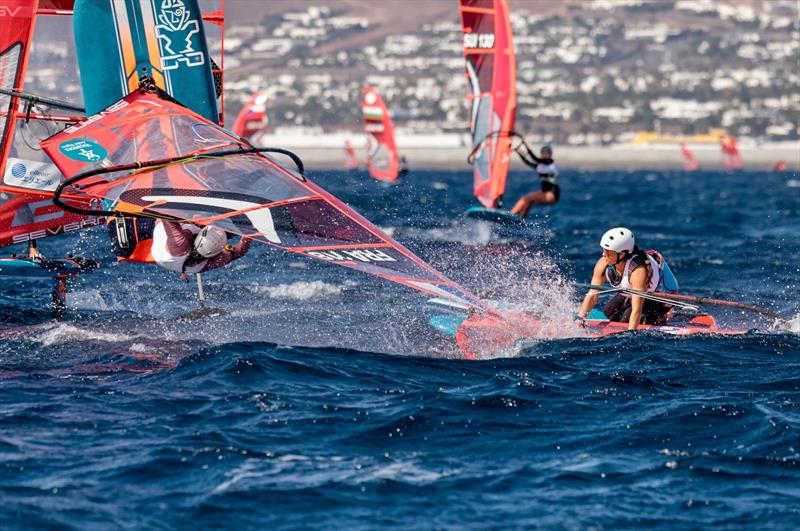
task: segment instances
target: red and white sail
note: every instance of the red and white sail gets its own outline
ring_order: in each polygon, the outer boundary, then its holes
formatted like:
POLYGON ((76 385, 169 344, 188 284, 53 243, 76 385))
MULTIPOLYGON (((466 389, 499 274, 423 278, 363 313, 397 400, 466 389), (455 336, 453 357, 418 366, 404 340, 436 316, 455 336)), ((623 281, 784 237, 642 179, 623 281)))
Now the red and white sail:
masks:
POLYGON ((260 92, 255 92, 250 98, 240 112, 235 121, 232 130, 236 134, 250 141, 257 135, 262 135, 266 133, 268 124, 267 105, 267 95, 260 92))
MULTIPOLYGON (((26 193, 18 194, 0 191, 0 247, 27 242, 33 240, 79 230, 100 224, 102 219, 94 216, 84 216, 64 211, 53 204, 51 195, 38 195, 26 193)), ((88 207, 89 202, 84 200, 83 205, 88 207)))
POLYGON ((474 170, 474 195, 487 208, 499 207, 504 194, 511 153, 511 137, 514 127, 516 107, 516 62, 507 0, 460 0, 460 6, 466 74, 469 86, 467 97, 470 107, 469 126, 472 138, 472 152, 469 158, 474 170))
POLYGON ((698 162, 693 153, 684 143, 680 143, 680 148, 685 160, 683 167, 685 171, 692 171, 696 170, 699 166, 698 162))
POLYGON ((100 199, 114 204, 116 214, 162 218, 216 226, 228 232, 295 253, 356 270, 482 310, 489 310, 487 305, 431 267, 342 202, 300 175, 286 169, 273 158, 260 154, 237 137, 186 108, 153 94, 137 91, 83 122, 67 129, 43 142, 43 148, 68 178, 80 177, 58 190, 89 199, 100 199))
POLYGON ((369 87, 362 90, 362 106, 364 130, 368 138, 368 147, 367 166, 370 177, 390 183, 397 180, 399 173, 398 169, 399 159, 397 147, 395 142, 394 127, 387 108, 381 96, 375 88, 369 87))
POLYGON ((722 136, 720 140, 721 151, 723 167, 726 169, 741 169, 743 165, 742 164, 741 157, 735 136, 722 136))
MULTIPOLYGON (((44 154, 37 143, 70 123, 75 123, 83 118, 79 103, 51 101, 48 96, 61 97, 61 94, 37 94, 36 98, 26 93, 25 77, 31 56, 30 52, 36 33, 41 38, 54 30, 71 31, 70 17, 56 17, 71 14, 73 0, 0 0, 0 101, 0 247, 29 241, 80 229, 99 224, 99 218, 66 212, 56 207, 51 201, 52 193, 63 180, 63 176, 44 154), (37 33, 37 17, 42 24, 37 33)), ((76 70, 74 57, 67 57, 60 71, 65 77, 76 70)), ((79 202, 75 203, 88 206, 88 202, 79 202)))
POLYGON ((5 170, 6 162, 11 152, 17 120, 20 109, 20 99, 11 93, 21 93, 24 88, 24 81, 34 28, 37 0, 1 0, 0 5, 2 20, 0 27, 0 88, 4 90, 0 95, 0 125, 0 169, 5 170))

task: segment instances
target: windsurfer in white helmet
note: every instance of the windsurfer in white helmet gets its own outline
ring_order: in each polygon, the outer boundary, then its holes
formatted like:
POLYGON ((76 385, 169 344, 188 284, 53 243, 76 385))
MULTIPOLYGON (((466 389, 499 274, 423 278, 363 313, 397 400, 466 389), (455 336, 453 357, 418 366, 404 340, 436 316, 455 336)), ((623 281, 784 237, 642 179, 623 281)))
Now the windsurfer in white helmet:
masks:
POLYGON ((248 252, 251 244, 251 238, 241 238, 236 246, 228 244, 228 237, 226 231, 213 226, 199 227, 193 224, 160 220, 155 223, 151 253, 156 263, 169 270, 181 273, 185 280, 190 273, 201 273, 225 266, 232 261, 242 257, 248 252))
MULTIPOLYGON (((597 286, 602 285, 607 282, 614 288, 623 288, 652 293, 665 284, 662 272, 670 277, 667 289, 677 289, 677 283, 660 255, 654 251, 644 252, 635 242, 634 234, 628 228, 618 227, 608 230, 602 237, 600 243, 602 254, 595 265, 591 284, 597 286)), ((639 296, 620 292, 605 305, 603 312, 610 321, 628 322, 628 330, 636 330, 640 324, 663 324, 670 309, 668 305, 639 296)), ((585 297, 578 314, 578 319, 582 321, 598 301, 599 291, 592 288, 585 297)))
POLYGON ((525 164, 535 169, 540 180, 541 189, 529 193, 520 198, 511 210, 511 214, 515 214, 524 220, 533 204, 544 205, 552 205, 558 202, 560 195, 560 188, 558 182, 559 173, 553 157, 553 151, 550 145, 543 146, 540 151, 540 157, 536 157, 527 145, 524 143, 515 150, 525 164), (525 152, 521 151, 524 146, 525 152))

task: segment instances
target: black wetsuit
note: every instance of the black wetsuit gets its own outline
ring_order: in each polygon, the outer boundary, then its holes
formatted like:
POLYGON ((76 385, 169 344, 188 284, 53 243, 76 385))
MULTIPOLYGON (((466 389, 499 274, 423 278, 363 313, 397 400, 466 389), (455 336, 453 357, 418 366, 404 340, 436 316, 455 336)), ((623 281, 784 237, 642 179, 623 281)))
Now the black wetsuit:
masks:
MULTIPOLYGON (((610 321, 621 322, 629 322, 632 309, 632 298, 621 293, 618 293, 606 303, 602 311, 610 321)), ((640 320, 640 324, 656 325, 663 324, 666 320, 666 315, 669 311, 671 307, 663 303, 648 299, 644 299, 642 309, 642 316, 640 320)), ((631 259, 630 273, 640 267, 645 267, 645 255, 642 253, 637 253, 631 259)), ((606 278, 612 286, 618 286, 620 282, 612 283, 610 278, 606 278)))
POLYGON ((560 197, 560 188, 558 182, 558 171, 555 165, 555 161, 552 157, 544 158, 537 157, 527 146, 524 146, 527 153, 522 152, 518 147, 516 151, 525 164, 535 169, 541 181, 541 190, 545 192, 553 191, 557 202, 560 197))
POLYGON ((107 220, 107 225, 112 246, 112 249, 116 256, 123 258, 129 258, 134 251, 138 243, 146 239, 152 238, 156 219, 146 218, 136 218, 114 217, 107 220))

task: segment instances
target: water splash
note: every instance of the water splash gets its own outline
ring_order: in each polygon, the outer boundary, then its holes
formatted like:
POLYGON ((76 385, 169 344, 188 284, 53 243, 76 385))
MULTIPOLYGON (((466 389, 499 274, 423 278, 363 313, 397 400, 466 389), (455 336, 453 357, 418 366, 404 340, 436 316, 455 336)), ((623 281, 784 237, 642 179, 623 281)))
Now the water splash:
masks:
POLYGON ((282 284, 275 286, 253 286, 256 292, 265 294, 274 299, 288 299, 301 301, 305 301, 320 297, 340 295, 347 289, 351 288, 357 284, 353 282, 348 282, 344 284, 333 284, 318 280, 309 282, 305 281, 300 281, 287 284, 282 284))

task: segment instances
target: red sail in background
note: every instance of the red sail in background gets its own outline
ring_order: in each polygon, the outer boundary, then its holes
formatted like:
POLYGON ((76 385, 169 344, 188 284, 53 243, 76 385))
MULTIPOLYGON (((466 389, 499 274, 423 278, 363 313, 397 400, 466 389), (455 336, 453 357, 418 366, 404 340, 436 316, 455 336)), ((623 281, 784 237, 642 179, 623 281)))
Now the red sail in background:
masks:
MULTIPOLYGON (((0 192, 0 247, 15 244, 22 243, 41 238, 78 230, 101 223, 100 218, 89 216, 83 216, 67 212, 55 206, 52 202, 52 195, 16 194, 0 192)), ((84 202, 84 206, 88 207, 88 202, 84 202)))
POLYGON ((469 158, 474 170, 474 195, 487 208, 497 208, 504 194, 511 151, 511 136, 514 126, 516 107, 516 63, 507 0, 460 0, 460 8, 466 73, 469 85, 468 100, 470 104, 470 130, 472 138, 472 152, 469 158))
POLYGON ((91 179, 73 183, 66 191, 114 203, 116 211, 122 214, 165 218, 214 226, 274 247, 356 270, 481 310, 490 310, 487 305, 431 267, 342 202, 299 175, 289 171, 272 158, 256 153, 237 137, 180 105, 137 91, 90 118, 46 140, 42 146, 64 174, 71 178, 80 173, 96 170, 100 173, 91 179), (141 168, 148 161, 160 162, 141 168))
POLYGON ((37 1, 15 0, 0 0, 0 7, 5 15, 0 26, 0 86, 5 93, 0 93, 0 121, 2 125, 2 147, 0 151, 0 189, 11 192, 41 194, 54 190, 63 178, 40 149, 39 142, 63 128, 65 123, 74 123, 84 118, 80 101, 74 101, 79 94, 65 90, 65 86, 74 86, 78 80, 76 58, 67 53, 59 64, 54 66, 52 56, 46 53, 28 53, 36 39, 70 50, 69 41, 52 41, 54 35, 71 35, 72 0, 43 0, 37 1), (57 89, 36 86, 30 87, 25 78, 28 69, 52 69, 57 66, 59 74, 57 89), (22 96, 12 96, 6 91, 13 91, 22 96), (72 97, 73 101, 61 101, 65 97, 72 97), (6 24, 5 18, 12 19, 12 24, 6 24), (67 15, 53 17, 44 15, 67 15))
POLYGON ((232 131, 245 139, 250 140, 257 134, 265 134, 268 123, 268 119, 266 107, 267 98, 266 94, 259 92, 255 92, 242 109, 236 119, 233 126, 232 131))
POLYGON ((399 176, 398 168, 399 158, 395 141, 393 124, 385 103, 376 89, 369 87, 362 90, 362 106, 364 129, 369 138, 367 164, 370 176, 376 179, 388 182, 395 182, 399 176))
MULTIPOLYGON (((1 0, 0 5, 2 20, 0 27, 0 88, 7 90, 19 92, 23 90, 24 80, 32 38, 37 4, 37 0, 1 0)), ((2 126, 0 133, 0 170, 5 170, 5 165, 11 149, 19 105, 19 98, 0 93, 0 122, 2 126)))
POLYGON ((742 168, 742 162, 736 139, 732 136, 724 136, 720 138, 723 167, 726 169, 738 169, 742 168))
POLYGON ((356 169, 358 166, 358 160, 356 151, 349 139, 345 139, 344 146, 345 157, 343 167, 348 170, 356 169))
MULTIPOLYGON (((65 123, 73 123, 84 118, 47 103, 47 96, 34 102, 29 99, 0 93, 0 122, 2 129, 0 156, 0 247, 81 229, 98 224, 99 219, 66 212, 56 207, 51 200, 53 190, 64 180, 57 168, 48 161, 38 146, 38 142, 63 127, 65 123)), ((74 0, 0 0, 2 20, 0 27, 0 88, 24 94, 26 70, 31 57, 29 52, 34 38, 37 18, 46 15, 70 15, 74 0)), ((45 23, 38 33, 44 35, 53 30, 54 25, 45 23)), ((62 73, 66 75, 70 68, 77 70, 74 63, 63 65, 62 73)), ((88 207, 89 203, 85 200, 74 203, 88 207)), ((71 25, 65 16, 63 25, 71 25)))
POLYGON ((686 160, 683 167, 685 171, 693 171, 697 169, 699 165, 695 157, 689 148, 684 143, 680 143, 680 148, 684 157, 686 160))

